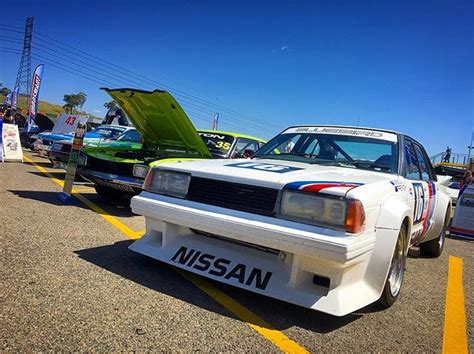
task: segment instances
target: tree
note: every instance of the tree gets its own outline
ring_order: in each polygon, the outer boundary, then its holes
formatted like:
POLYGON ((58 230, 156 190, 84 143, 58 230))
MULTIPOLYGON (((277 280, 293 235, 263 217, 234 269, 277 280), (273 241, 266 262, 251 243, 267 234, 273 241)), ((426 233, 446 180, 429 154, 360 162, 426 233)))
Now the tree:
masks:
POLYGON ((10 89, 6 87, 2 87, 0 90, 0 94, 4 95, 4 96, 8 95, 11 91, 10 89))
POLYGON ((108 109, 108 110, 113 109, 117 107, 117 103, 115 101, 112 101, 104 103, 104 107, 108 109))
POLYGON ((64 95, 63 101, 65 102, 65 106, 64 104, 63 107, 68 113, 74 113, 74 112, 79 106, 82 110, 82 108, 87 99, 87 95, 82 92, 80 92, 76 94, 70 94, 64 95))

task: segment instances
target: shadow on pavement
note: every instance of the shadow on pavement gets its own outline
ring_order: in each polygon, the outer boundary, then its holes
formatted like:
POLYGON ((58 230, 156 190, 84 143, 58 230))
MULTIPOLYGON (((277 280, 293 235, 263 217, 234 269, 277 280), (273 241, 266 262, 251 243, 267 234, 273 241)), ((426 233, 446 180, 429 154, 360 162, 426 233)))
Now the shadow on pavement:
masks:
MULTIPOLYGON (((83 194, 84 197, 101 207, 103 209, 109 214, 116 217, 128 217, 137 216, 130 210, 130 199, 124 198, 117 202, 109 202, 103 201, 95 192, 90 194, 83 194)), ((36 200, 40 202, 46 203, 59 206, 72 206, 63 203, 58 198, 58 192, 44 191, 35 191, 13 190, 8 191, 22 198, 36 200)), ((74 206, 90 210, 90 208, 84 205, 78 200, 74 198, 74 206)))
MULTIPOLYGON (((65 176, 65 172, 64 170, 60 170, 52 171, 48 170, 48 174, 52 175, 52 176, 61 180, 64 180, 65 176)), ((41 172, 31 171, 27 172, 33 175, 42 177, 46 178, 50 178, 50 177, 41 172)))
MULTIPOLYGON (((143 286, 224 316, 235 318, 235 316, 219 305, 207 295, 177 273, 174 267, 135 253, 127 249, 133 241, 126 240, 111 245, 75 251, 80 258, 143 286)), ((344 317, 337 317, 300 307, 237 288, 206 279, 210 283, 224 292, 261 317, 277 330, 284 330, 295 326, 319 333, 329 333, 362 317, 362 314, 351 314, 344 317)))

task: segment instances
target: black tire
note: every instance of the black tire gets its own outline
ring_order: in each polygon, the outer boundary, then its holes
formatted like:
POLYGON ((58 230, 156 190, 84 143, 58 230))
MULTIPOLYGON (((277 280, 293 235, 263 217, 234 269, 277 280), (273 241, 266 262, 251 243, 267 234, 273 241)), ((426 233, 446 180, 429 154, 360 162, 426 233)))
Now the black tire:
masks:
POLYGON ((450 211, 448 210, 446 214, 443 227, 438 237, 434 239, 424 243, 420 244, 420 253, 422 256, 435 258, 440 257, 443 251, 445 242, 446 235, 446 231, 448 227, 450 218, 450 211))
POLYGON ((105 200, 110 201, 116 201, 120 199, 126 195, 126 193, 122 191, 108 187, 95 184, 94 183, 94 187, 98 195, 105 200))
POLYGON ((389 270, 382 294, 378 301, 383 307, 389 307, 393 305, 399 296, 404 276, 407 254, 407 245, 406 247, 407 240, 406 229, 403 225, 400 230, 394 250, 389 270))

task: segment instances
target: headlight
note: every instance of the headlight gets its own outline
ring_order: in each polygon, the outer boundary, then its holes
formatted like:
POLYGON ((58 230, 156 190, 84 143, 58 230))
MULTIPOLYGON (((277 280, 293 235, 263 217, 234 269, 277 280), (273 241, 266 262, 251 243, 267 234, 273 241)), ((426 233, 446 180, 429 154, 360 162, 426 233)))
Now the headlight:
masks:
POLYGON ((362 226, 365 218, 364 210, 360 201, 356 200, 348 200, 343 198, 320 196, 315 194, 285 190, 282 194, 278 213, 277 217, 315 225, 331 227, 337 229, 342 229, 352 233, 358 233, 362 230, 362 226))
POLYGON ((149 170, 149 167, 145 165, 137 164, 136 163, 133 167, 133 174, 135 177, 142 178, 144 179, 146 176, 149 170))
POLYGON ((190 183, 191 175, 187 173, 178 172, 166 170, 158 169, 151 169, 147 176, 144 186, 145 186, 145 190, 156 193, 182 198, 186 197, 190 183))

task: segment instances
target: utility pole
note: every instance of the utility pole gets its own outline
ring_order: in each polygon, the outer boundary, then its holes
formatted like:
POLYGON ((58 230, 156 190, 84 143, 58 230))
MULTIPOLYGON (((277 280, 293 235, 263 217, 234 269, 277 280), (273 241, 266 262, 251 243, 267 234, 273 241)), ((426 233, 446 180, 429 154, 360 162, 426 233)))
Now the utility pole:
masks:
POLYGON ((471 138, 471 142, 469 146, 468 147, 468 157, 467 162, 468 166, 470 165, 471 149, 473 149, 474 148, 473 144, 474 138, 474 132, 472 132, 471 138))
MULTIPOLYGON (((19 87, 19 91, 18 98, 22 93, 27 95, 28 100, 30 99, 31 83, 31 50, 33 27, 33 17, 28 17, 26 20, 23 47, 22 55, 17 75, 15 86, 14 88, 19 87)), ((29 105, 26 106, 29 107, 29 105)))

